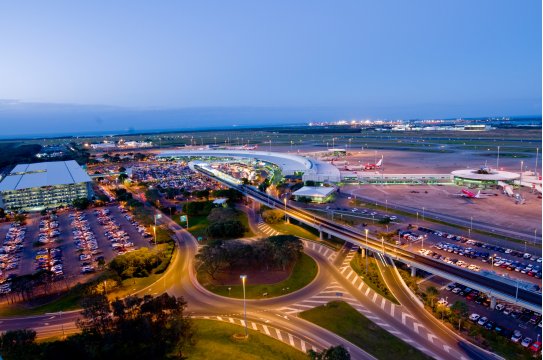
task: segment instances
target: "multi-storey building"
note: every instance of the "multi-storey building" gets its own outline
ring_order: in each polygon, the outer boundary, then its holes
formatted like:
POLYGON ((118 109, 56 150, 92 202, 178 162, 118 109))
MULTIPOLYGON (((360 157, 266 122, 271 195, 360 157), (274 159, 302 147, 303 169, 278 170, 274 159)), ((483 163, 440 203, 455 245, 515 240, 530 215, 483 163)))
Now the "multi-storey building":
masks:
POLYGON ((18 164, 0 183, 0 207, 10 211, 34 211, 49 208, 53 208, 70 204, 77 198, 90 198, 92 194, 91 179, 85 171, 74 160, 68 161, 47 162, 28 164, 18 164))

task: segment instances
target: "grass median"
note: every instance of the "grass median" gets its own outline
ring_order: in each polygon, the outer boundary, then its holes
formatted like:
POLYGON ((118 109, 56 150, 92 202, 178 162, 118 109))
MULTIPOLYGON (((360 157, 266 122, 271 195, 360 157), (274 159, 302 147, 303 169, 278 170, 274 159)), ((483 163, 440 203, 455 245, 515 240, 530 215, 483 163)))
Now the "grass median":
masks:
POLYGON ((220 360, 225 359, 248 360, 297 360, 308 359, 307 355, 296 349, 277 340, 262 334, 256 331, 249 330, 249 339, 246 341, 237 341, 233 340, 232 335, 244 331, 241 326, 210 320, 194 320, 197 331, 197 342, 193 347, 189 348, 185 355, 190 359, 197 360, 220 360))
MULTIPOLYGON (((251 299, 258 299, 276 297, 298 290, 308 285, 316 276, 318 271, 318 267, 315 261, 307 255, 302 253, 301 257, 294 266, 288 278, 280 282, 272 284, 251 284, 251 273, 248 274, 246 286, 246 298, 251 299)), ((202 271, 198 271, 198 281, 208 290, 219 295, 236 298, 243 298, 243 289, 241 283, 238 285, 215 285, 211 283, 207 274, 202 271)))
POLYGON ((389 359, 394 360, 403 358, 404 359, 414 360, 431 359, 430 357, 379 327, 346 303, 341 301, 334 301, 324 305, 299 313, 300 317, 326 329, 333 332, 356 345, 377 358, 383 360, 389 359))
POLYGON ((350 264, 353 270, 359 275, 360 275, 366 284, 375 291, 382 296, 395 303, 396 304, 400 304, 388 288, 385 283, 383 279, 376 263, 376 259, 372 257, 368 257, 368 270, 366 274, 365 262, 366 260, 358 253, 356 253, 352 260, 350 264))

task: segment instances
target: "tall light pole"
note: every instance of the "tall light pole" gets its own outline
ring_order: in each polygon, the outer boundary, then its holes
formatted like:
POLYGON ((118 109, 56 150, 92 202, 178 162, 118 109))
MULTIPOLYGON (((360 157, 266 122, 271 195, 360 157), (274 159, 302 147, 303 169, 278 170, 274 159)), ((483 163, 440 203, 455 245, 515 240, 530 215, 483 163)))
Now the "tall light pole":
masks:
POLYGON ((500 146, 498 146, 497 149, 497 162, 496 169, 499 170, 499 160, 500 150, 500 146))
POLYGON ((287 208, 287 198, 285 195, 284 201, 284 205, 285 219, 285 223, 286 223, 290 222, 288 221, 287 208))
POLYGON ((243 298, 244 314, 245 332, 245 336, 247 339, 248 335, 247 324, 246 305, 246 301, 245 284, 247 276, 248 275, 240 275, 241 281, 242 279, 243 294, 243 298))
POLYGON ((388 214, 388 201, 389 200, 385 199, 386 208, 385 213, 388 214))
POLYGON ((534 229, 534 246, 537 242, 537 229, 538 228, 534 229))
POLYGON ((381 239, 382 243, 382 250, 384 256, 385 254, 384 239, 384 237, 383 235, 381 239))
POLYGON ((422 213, 422 218, 424 222, 425 220, 425 207, 423 207, 422 210, 423 210, 422 213))
POLYGON ((366 276, 368 273, 368 249, 369 251, 368 244, 368 231, 369 231, 366 227, 365 232, 366 248, 365 252, 366 262, 366 276))

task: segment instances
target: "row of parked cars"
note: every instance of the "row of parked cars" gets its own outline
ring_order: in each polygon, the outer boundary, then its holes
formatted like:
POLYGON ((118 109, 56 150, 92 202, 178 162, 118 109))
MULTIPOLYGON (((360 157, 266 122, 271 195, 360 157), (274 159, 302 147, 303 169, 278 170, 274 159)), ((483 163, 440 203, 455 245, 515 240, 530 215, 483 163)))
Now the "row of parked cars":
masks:
POLYGON ((151 233, 147 230, 147 228, 134 219, 132 215, 128 214, 128 210, 121 206, 119 206, 119 210, 123 213, 125 218, 130 222, 143 237, 148 238, 152 237, 151 233))
POLYGON ((130 241, 130 237, 126 231, 121 229, 119 225, 110 215, 110 209, 99 209, 94 212, 97 217, 99 222, 105 230, 104 234, 108 239, 111 243, 112 249, 118 253, 116 254, 123 254, 127 252, 135 250, 134 243, 130 241))
POLYGON ((534 277, 538 278, 542 278, 541 265, 537 264, 542 262, 542 258, 526 253, 520 252, 510 249, 475 241, 466 237, 449 234, 422 227, 419 227, 419 231, 430 232, 438 236, 444 237, 448 239, 458 241, 471 246, 467 247, 447 242, 440 242, 435 245, 435 248, 462 256, 480 260, 485 263, 492 263, 494 266, 503 268, 509 271, 514 271, 534 277), (490 251, 494 251, 519 257, 523 260, 516 260, 500 256, 493 254, 491 255, 490 251), (472 247, 472 246, 481 248, 485 250, 479 250, 472 247))
POLYGON ((57 219, 57 215, 53 214, 41 218, 39 225, 39 229, 38 242, 44 244, 50 243, 60 236, 59 225, 57 219))
POLYGON ((38 250, 35 256, 35 270, 47 270, 52 272, 57 278, 61 278, 64 274, 62 254, 62 250, 59 247, 55 248, 45 248, 38 250))
POLYGON ((539 353, 541 350, 541 343, 539 340, 535 341, 530 336, 523 337, 522 332, 517 329, 513 331, 501 326, 490 320, 485 316, 481 316, 476 313, 472 313, 469 317, 470 320, 478 325, 483 327, 489 331, 493 331, 500 335, 504 336, 506 338, 510 339, 511 342, 519 344, 524 347, 527 348, 536 353, 539 353))
POLYGON ((20 252, 22 252, 24 239, 26 234, 27 228, 18 222, 11 223, 2 245, 0 248, 0 294, 8 294, 11 290, 11 278, 17 276, 13 273, 9 273, 9 272, 17 269, 21 260, 20 252))
POLYGON ((447 256, 445 256, 433 251, 425 249, 420 249, 419 252, 422 255, 429 256, 437 260, 440 260, 449 264, 454 265, 455 265, 475 271, 480 271, 480 267, 474 264, 471 264, 459 259, 453 258, 451 258, 447 256))
POLYGON ((78 258, 80 262, 80 272, 83 274, 93 273, 96 269, 93 263, 93 255, 97 255, 99 252, 98 244, 94 233, 91 229, 84 213, 78 212, 69 215, 73 229, 72 232, 74 237, 74 241, 79 254, 78 258))

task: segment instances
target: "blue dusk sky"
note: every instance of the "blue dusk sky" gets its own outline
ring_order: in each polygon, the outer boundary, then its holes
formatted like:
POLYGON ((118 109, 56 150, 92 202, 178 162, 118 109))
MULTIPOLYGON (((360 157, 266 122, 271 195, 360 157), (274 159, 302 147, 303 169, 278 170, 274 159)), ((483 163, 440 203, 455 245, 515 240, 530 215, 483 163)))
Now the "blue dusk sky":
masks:
POLYGON ((4 135, 55 132, 131 129, 183 128, 240 124, 302 123, 306 121, 372 118, 396 119, 541 114, 541 1, 466 1, 404 0, 388 1, 205 1, 4 1, 0 5, 0 121, 4 135))

